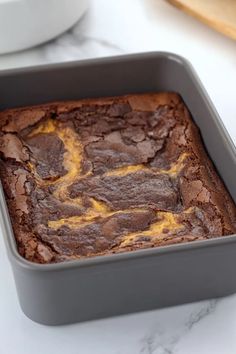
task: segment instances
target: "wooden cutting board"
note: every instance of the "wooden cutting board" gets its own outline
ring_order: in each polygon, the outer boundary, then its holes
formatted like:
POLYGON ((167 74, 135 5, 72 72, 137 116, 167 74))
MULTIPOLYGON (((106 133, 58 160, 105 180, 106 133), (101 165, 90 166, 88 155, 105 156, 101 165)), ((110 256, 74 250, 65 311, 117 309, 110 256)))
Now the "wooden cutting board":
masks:
POLYGON ((170 3, 174 5, 189 14, 197 18, 206 24, 210 26, 216 30, 231 38, 236 40, 236 0, 166 0, 170 3))

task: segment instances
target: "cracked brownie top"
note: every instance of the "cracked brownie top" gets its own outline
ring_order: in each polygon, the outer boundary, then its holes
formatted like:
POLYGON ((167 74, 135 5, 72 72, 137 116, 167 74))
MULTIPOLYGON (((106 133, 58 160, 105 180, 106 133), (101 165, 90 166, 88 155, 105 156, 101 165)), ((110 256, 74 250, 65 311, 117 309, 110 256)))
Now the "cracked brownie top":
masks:
POLYGON ((197 129, 180 97, 172 93, 157 93, 98 99, 82 100, 75 102, 54 103, 40 106, 9 110, 0 113, 0 174, 19 251, 28 260, 41 263, 57 262, 93 256, 134 250, 233 234, 236 228, 236 216, 234 204, 205 152, 197 129))

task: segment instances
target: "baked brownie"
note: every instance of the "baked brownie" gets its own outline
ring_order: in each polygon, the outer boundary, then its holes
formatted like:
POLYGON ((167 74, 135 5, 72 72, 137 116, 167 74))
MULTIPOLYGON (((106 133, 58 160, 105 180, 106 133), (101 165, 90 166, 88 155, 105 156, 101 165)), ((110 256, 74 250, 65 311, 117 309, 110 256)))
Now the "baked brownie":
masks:
POLYGON ((0 113, 0 174, 18 247, 20 254, 28 260, 41 263, 58 262, 88 257, 205 239, 232 234, 236 231, 236 211, 235 206, 203 148, 198 129, 191 119, 188 111, 180 97, 173 93, 158 93, 99 99, 82 100, 75 102, 54 103, 40 106, 9 110, 0 113))

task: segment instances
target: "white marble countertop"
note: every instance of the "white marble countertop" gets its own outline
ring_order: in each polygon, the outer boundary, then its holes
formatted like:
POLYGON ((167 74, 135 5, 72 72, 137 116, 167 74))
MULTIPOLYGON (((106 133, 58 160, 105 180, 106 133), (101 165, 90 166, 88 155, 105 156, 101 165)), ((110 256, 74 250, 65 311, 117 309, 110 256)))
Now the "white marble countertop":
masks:
MULTIPOLYGON (((184 56, 192 62, 216 107, 234 142, 236 142, 236 42, 224 37, 165 3, 164 0, 92 0, 88 11, 81 21, 71 30, 52 42, 28 51, 10 55, 0 56, 0 70, 9 68, 111 55, 157 50, 174 52, 184 56)), ((86 354, 92 353, 101 354, 148 354, 152 353, 157 354, 232 354, 236 353, 236 295, 218 300, 213 300, 160 310, 67 326, 55 327, 45 327, 32 322, 23 315, 18 304, 13 279, 2 239, 0 237, 0 353, 17 354, 51 354, 55 353, 86 354)))

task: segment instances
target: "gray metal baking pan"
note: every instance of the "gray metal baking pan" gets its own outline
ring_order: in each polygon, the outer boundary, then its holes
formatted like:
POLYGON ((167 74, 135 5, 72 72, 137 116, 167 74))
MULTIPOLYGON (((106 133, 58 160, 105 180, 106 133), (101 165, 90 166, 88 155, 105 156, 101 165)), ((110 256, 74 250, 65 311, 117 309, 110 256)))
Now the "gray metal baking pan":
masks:
MULTIPOLYGON (((34 321, 49 325, 56 325, 81 321, 180 304, 215 297, 220 297, 236 292, 235 270, 236 266, 236 235, 189 243, 148 249, 107 256, 103 256, 57 264, 34 264, 22 258, 17 251, 2 188, 0 192, 1 220, 9 258, 12 266, 21 307, 25 314, 34 321)), ((109 96, 140 92, 175 91, 182 96, 200 130, 207 150, 232 197, 236 202, 236 157, 235 148, 200 82, 191 66, 185 59, 171 53, 147 53, 141 54, 115 57, 0 72, 0 109, 61 100, 72 100, 87 97, 109 96)))

